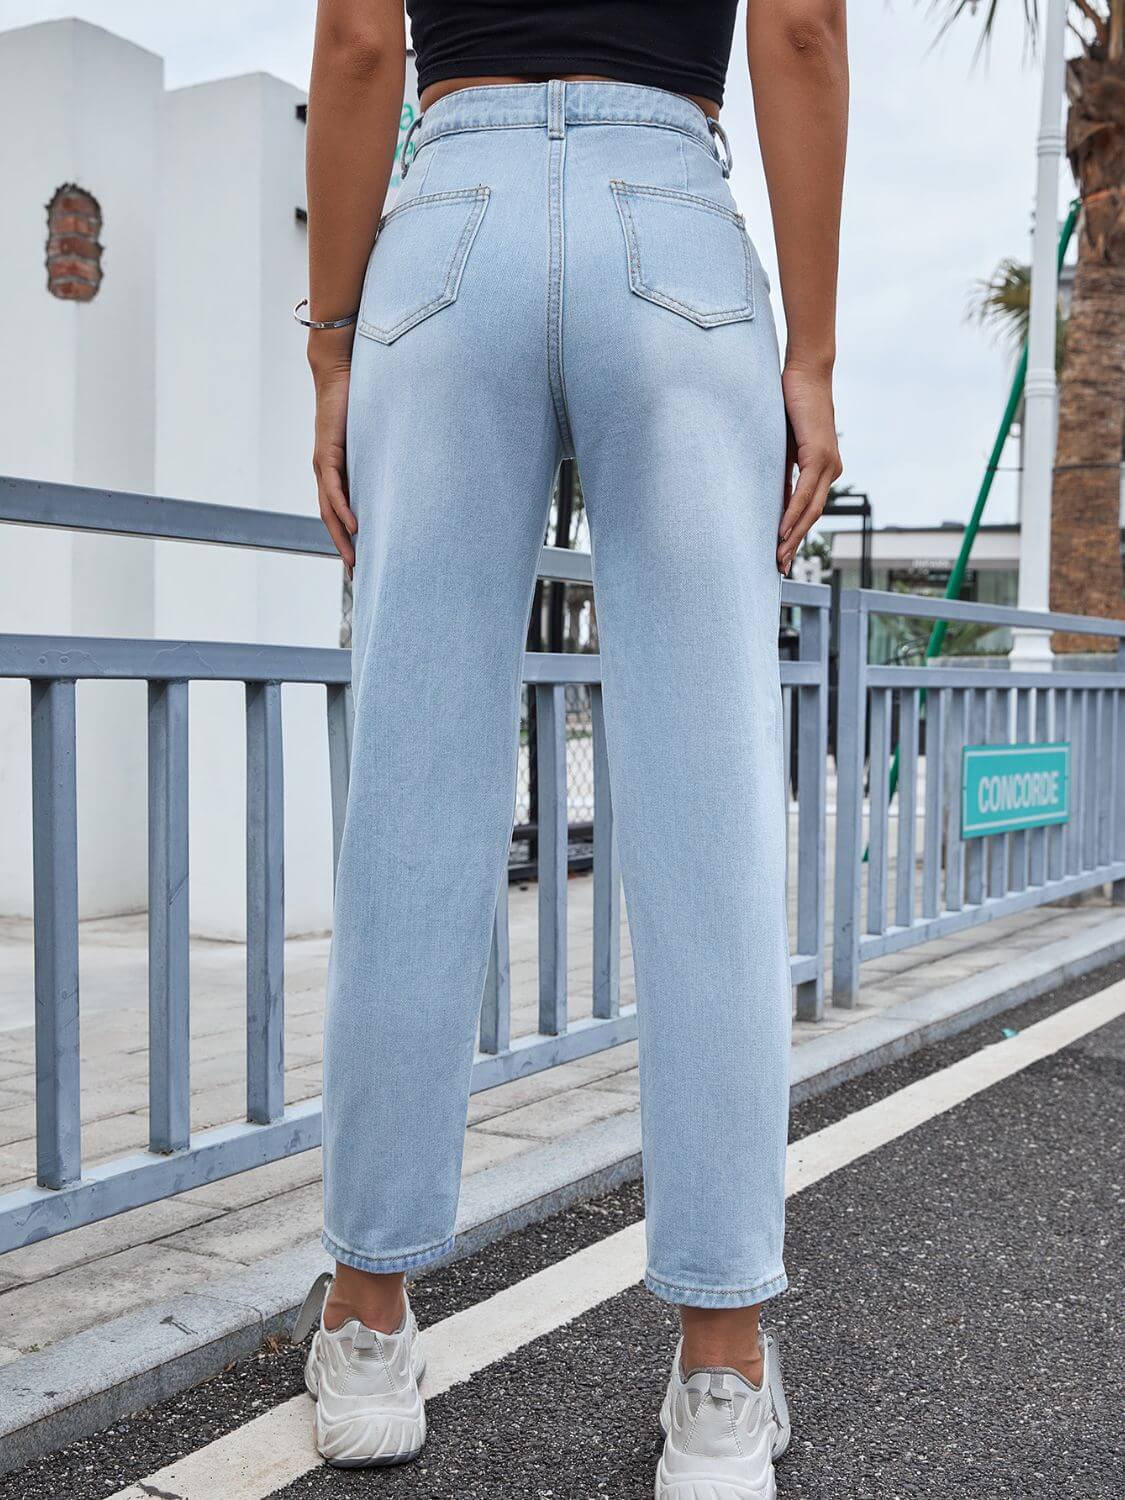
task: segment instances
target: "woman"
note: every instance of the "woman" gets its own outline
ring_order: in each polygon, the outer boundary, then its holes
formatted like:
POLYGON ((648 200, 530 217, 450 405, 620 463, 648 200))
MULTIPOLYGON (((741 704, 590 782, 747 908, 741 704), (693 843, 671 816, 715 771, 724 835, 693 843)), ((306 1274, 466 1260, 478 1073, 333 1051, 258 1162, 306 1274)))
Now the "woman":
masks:
POLYGON ((681 1309, 682 1331, 662 1415, 667 1437, 655 1490, 669 1499, 773 1496, 773 1462, 789 1440, 773 1342, 759 1331, 759 1305, 786 1287, 782 1258, 790 1000, 777 635, 780 583, 839 471, 832 402, 836 268, 847 87, 843 0, 749 0, 747 50, 775 230, 788 335, 781 371, 765 276, 728 189, 729 149, 718 120, 737 0, 561 0, 544 7, 499 0, 408 0, 424 111, 400 200, 379 225, 396 142, 404 75, 404 18, 399 0, 320 0, 308 121, 309 353, 317 395, 315 468, 322 516, 354 578, 354 734, 349 799, 339 867, 325 1044, 325 1244, 337 1265, 308 1364, 321 1453, 338 1465, 392 1464, 415 1456, 425 1439, 421 1347, 402 1281, 452 1246, 475 1033, 512 819, 522 650, 554 473, 562 457, 576 456, 591 529, 610 774, 638 989, 649 1288, 681 1309))

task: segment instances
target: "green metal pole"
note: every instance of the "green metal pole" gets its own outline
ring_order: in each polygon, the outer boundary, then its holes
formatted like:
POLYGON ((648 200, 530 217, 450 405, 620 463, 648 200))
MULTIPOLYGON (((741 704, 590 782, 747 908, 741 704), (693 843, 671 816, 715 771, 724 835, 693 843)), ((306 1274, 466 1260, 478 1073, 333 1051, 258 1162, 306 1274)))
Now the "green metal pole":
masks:
MULTIPOLYGON (((968 566, 971 550, 980 526, 983 514, 1010 430, 1022 398, 1027 368, 1027 348, 1026 340, 1014 374, 1004 411, 959 552, 944 593, 945 599, 954 600, 959 596, 968 566)), ((1080 199, 1075 199, 1071 203, 1059 237, 1057 263, 1060 271, 1074 231, 1080 209, 1080 199)), ((941 653, 948 626, 947 620, 935 621, 924 655, 925 663, 941 653)), ((896 791, 899 771, 899 750, 896 746, 890 770, 889 796, 893 799, 896 791)), ((926 689, 920 691, 920 703, 924 703, 926 689)))

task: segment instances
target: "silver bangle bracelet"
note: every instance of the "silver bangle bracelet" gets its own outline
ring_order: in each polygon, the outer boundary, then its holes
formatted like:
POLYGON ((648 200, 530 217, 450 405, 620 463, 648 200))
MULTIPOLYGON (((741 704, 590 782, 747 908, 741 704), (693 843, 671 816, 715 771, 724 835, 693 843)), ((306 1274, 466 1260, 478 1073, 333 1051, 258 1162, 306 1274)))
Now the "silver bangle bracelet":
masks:
POLYGON ((328 330, 344 328, 355 324, 359 316, 358 312, 344 318, 330 321, 317 321, 301 317, 301 309, 309 306, 307 297, 298 302, 293 311, 293 318, 304 327, 315 330, 328 330))

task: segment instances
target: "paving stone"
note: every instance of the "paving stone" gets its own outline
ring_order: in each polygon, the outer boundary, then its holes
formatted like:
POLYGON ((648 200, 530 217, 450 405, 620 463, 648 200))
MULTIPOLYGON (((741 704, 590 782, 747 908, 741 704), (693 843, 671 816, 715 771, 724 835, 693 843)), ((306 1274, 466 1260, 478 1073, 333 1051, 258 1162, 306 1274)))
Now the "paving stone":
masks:
POLYGON ((517 1156, 531 1148, 534 1143, 529 1137, 501 1134, 496 1131, 483 1132, 477 1126, 466 1133, 462 1169, 462 1181, 509 1158, 517 1156))
POLYGON ((24 1139, 35 1131, 35 1105, 34 1098, 28 1099, 22 1096, 17 1101, 8 1103, 6 1108, 0 1109, 0 1146, 7 1146, 24 1139))
POLYGON ((963 978, 969 977, 982 972, 990 966, 982 962, 979 956, 969 951, 959 957, 943 960, 939 972, 931 976, 928 971, 914 971, 935 987, 963 978))
POLYGON ((575 1089, 596 1080, 610 1077, 627 1065, 614 1058, 615 1048, 590 1058, 557 1066, 473 1095, 470 1101, 468 1118, 471 1125, 495 1118, 525 1105, 575 1089))
POLYGON ((0 1012, 0 1064, 11 1064, 34 1068, 35 1060, 35 1046, 34 1025, 30 1022, 23 1024, 22 1018, 33 1014, 33 990, 29 987, 26 993, 20 997, 21 1024, 3 1025, 3 1018, 0 1012))
POLYGON ((89 1262, 102 1259, 119 1251, 162 1239, 219 1213, 213 1206, 187 1204, 179 1197, 156 1202, 0 1255, 0 1282, 6 1277, 14 1281, 34 1281, 89 1262))
POLYGON ((180 1250, 246 1264, 319 1234, 322 1220, 322 1194, 320 1182, 315 1182, 240 1209, 220 1215, 197 1227, 184 1229, 163 1243, 180 1250))
POLYGON ((608 1091, 621 1094, 638 1101, 640 1096, 640 1078, 638 1069, 631 1069, 626 1071, 614 1074, 600 1081, 598 1085, 599 1090, 608 1091))
POLYGON ((623 1095, 589 1085, 557 1098, 546 1099, 507 1113, 493 1121, 485 1121, 474 1128, 481 1132, 496 1131, 541 1139, 551 1139, 631 1108, 632 1102, 623 1095))
MULTIPOLYGON (((191 1118, 193 1131, 201 1131, 246 1118, 246 1085, 244 1076, 232 1082, 191 1094, 191 1118)), ((319 1063, 288 1071, 285 1076, 285 1103, 290 1104, 317 1097, 321 1091, 319 1063)))
MULTIPOLYGON (((22 1147, 16 1150, 0 1152, 0 1189, 8 1191, 15 1185, 24 1185, 24 1180, 28 1174, 26 1148, 22 1147)), ((31 1151, 32 1165, 34 1167, 34 1152, 31 1151)))
POLYGON ((320 1180, 322 1169, 321 1150, 317 1148, 188 1191, 180 1195, 176 1201, 205 1208, 228 1210, 239 1209, 320 1180))
POLYGON ((19 1059, 0 1058, 0 1098, 6 1103, 11 1102, 9 1096, 13 1093, 34 1092, 34 1070, 19 1059))
MULTIPOLYGON (((147 1112, 141 1111, 87 1124, 82 1127, 82 1161, 84 1167, 91 1167, 125 1154, 146 1149, 148 1140, 147 1112)), ((17 1179, 34 1178, 37 1166, 34 1136, 30 1136, 8 1146, 0 1155, 0 1181, 7 1185, 15 1183, 17 1179)))
POLYGON ((912 950, 881 955, 863 962, 861 970, 861 980, 866 981, 868 975, 896 974, 918 967, 918 955, 912 950))
POLYGON ((613 1062, 613 1071, 620 1071, 637 1066, 639 1054, 639 1042, 634 1040, 578 1060, 572 1064, 576 1069, 589 1070, 590 1074, 600 1073, 603 1063, 613 1062))
POLYGON ((163 1244, 139 1246, 101 1260, 96 1278, 87 1266, 72 1268, 42 1282, 21 1284, 0 1293, 0 1346, 14 1347, 26 1352, 46 1345, 65 1332, 70 1335, 129 1309, 178 1294, 206 1279, 214 1272, 215 1258, 183 1252, 163 1244))

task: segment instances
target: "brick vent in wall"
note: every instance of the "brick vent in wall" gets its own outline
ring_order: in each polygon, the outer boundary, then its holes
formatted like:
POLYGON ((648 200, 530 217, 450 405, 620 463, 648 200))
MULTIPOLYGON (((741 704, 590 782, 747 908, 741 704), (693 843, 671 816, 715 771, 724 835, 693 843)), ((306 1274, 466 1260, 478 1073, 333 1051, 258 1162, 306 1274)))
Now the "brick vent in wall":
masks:
POLYGON ((48 291, 53 295, 65 300, 89 302, 96 296, 102 280, 101 209, 93 195, 73 184, 63 184, 55 193, 47 207, 48 231, 46 258, 48 291))

